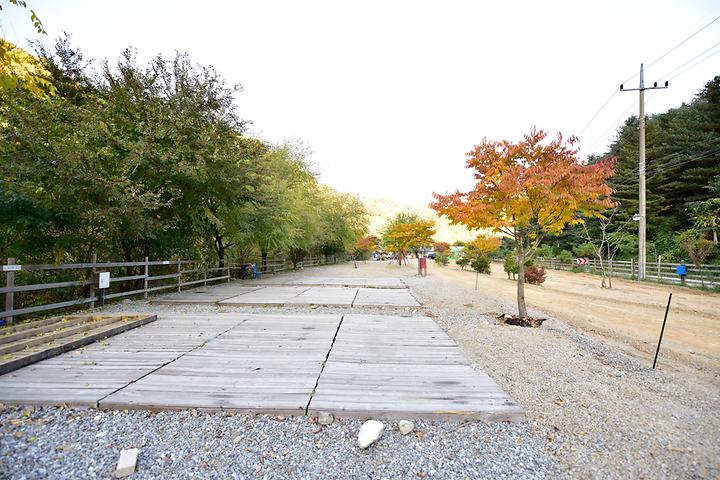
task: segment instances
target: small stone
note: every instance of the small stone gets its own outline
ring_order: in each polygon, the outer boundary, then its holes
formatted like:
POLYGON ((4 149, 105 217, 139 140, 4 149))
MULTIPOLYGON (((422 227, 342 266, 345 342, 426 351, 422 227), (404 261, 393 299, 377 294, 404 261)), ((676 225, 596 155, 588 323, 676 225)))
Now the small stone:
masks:
POLYGON ((115 478, 120 478, 129 476, 136 472, 138 451, 137 447, 132 449, 128 449, 120 451, 120 455, 115 473, 115 478))
POLYGON ((286 418, 286 416, 282 415, 277 415, 275 418, 275 420, 280 421, 284 421, 286 418))
POLYGON ((334 417, 332 413, 326 412, 320 412, 318 416, 318 423, 321 425, 329 425, 333 423, 334 421, 334 417))
POLYGON ((362 449, 366 449, 380 438, 384 430, 384 425, 382 422, 375 420, 368 420, 362 425, 358 434, 358 446, 362 449))
POLYGON ((402 435, 406 435, 410 433, 414 430, 414 424, 412 421, 402 420, 398 423, 399 430, 402 435))
POLYGON ((242 438, 240 436, 236 436, 235 438, 234 436, 233 443, 235 444, 239 444, 241 442, 242 438))

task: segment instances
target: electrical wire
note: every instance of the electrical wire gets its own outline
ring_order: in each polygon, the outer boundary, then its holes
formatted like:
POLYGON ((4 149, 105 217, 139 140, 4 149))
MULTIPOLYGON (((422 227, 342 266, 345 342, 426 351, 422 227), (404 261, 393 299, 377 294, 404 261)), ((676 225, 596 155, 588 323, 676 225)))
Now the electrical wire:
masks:
MULTIPOLYGON (((720 17, 720 15, 679 43, 646 66, 646 69, 651 67, 691 39, 717 21, 720 17)), ((585 125, 577 136, 582 135, 592 123, 612 100, 619 90, 615 89, 605 102, 601 106, 592 117, 585 125)), ((640 75, 639 72, 633 75, 620 83, 624 84, 640 75)), ((673 70, 670 74, 675 72, 673 70)))
POLYGON ((659 78, 659 82, 660 81, 666 78, 687 65, 693 61, 700 57, 717 46, 720 45, 720 41, 686 62, 664 75, 660 77, 659 78))
POLYGON ((668 78, 668 82, 676 78, 690 70, 717 54, 720 53, 720 49, 718 49, 718 50, 707 56, 684 70, 683 70, 669 79, 668 78))

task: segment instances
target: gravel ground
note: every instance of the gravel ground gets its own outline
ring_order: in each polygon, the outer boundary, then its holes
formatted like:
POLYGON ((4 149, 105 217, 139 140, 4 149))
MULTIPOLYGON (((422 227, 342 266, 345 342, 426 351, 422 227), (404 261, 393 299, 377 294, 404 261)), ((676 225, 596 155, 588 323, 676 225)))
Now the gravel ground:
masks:
MULTIPOLYGON (((531 432, 544 438, 547 450, 558 462, 551 476, 561 478, 720 478, 720 390, 702 377, 674 371, 655 370, 612 347, 612 343, 580 333, 560 320, 549 318, 540 329, 495 325, 494 313, 516 313, 515 305, 492 296, 492 292, 474 292, 473 275, 467 272, 436 270, 437 276, 424 278, 409 277, 405 279, 427 310, 478 366, 486 372, 525 409, 531 432)), ((531 314, 548 318, 543 312, 531 309, 531 314)))
MULTIPOLYGON (((139 472, 133 478, 601 478, 720 478, 720 392, 717 387, 686 374, 648 368, 605 342, 578 332, 558 319, 551 318, 539 329, 495 325, 494 313, 513 313, 516 306, 487 292, 474 292, 471 273, 433 269, 427 278, 414 277, 415 268, 370 264, 357 270, 342 265, 308 270, 308 275, 345 276, 394 276, 403 278, 424 306, 409 313, 430 315, 454 338, 477 367, 483 369, 525 409, 528 421, 517 423, 487 423, 416 422, 418 435, 400 436, 395 423, 385 422, 387 430, 378 443, 363 452, 354 444, 361 421, 342 419, 322 429, 306 417, 285 418, 184 412, 100 412, 90 409, 28 408, 0 408, 0 478, 107 478, 113 471, 120 448, 140 447, 139 472)), ((346 313, 346 308, 257 308, 192 305, 166 306, 139 301, 115 304, 104 308, 108 312, 201 313, 210 311, 346 313)), ((370 313, 407 314, 406 309, 376 308, 356 310, 370 313)), ((547 317, 543 312, 531 309, 531 314, 547 317)))
POLYGON ((321 427, 306 417, 283 417, 212 414, 193 411, 149 413, 145 412, 105 412, 92 409, 23 408, 6 408, 1 412, 0 477, 23 479, 109 478, 113 473, 120 449, 139 447, 138 472, 132 478, 144 479, 167 478, 203 478, 304 479, 321 478, 392 479, 443 478, 466 479, 489 478, 544 479, 554 463, 544 452, 542 439, 529 435, 527 424, 486 423, 416 422, 415 432, 403 437, 397 430, 397 424, 385 422, 386 430, 379 442, 363 452, 355 444, 361 420, 339 420, 329 426, 321 427))

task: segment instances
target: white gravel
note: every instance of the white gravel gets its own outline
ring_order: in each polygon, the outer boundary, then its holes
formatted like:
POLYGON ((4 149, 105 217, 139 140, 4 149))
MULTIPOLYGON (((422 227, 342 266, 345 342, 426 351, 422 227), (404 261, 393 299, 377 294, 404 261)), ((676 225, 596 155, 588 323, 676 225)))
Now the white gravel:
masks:
POLYGON ((1 413, 0 478, 28 479, 109 478, 114 470, 118 452, 126 448, 139 448, 138 471, 132 478, 143 479, 169 478, 338 479, 496 478, 531 479, 546 478, 554 462, 545 454, 542 439, 531 435, 526 424, 472 422, 468 424, 417 421, 415 433, 405 436, 400 434, 395 423, 386 423, 386 431, 378 442, 365 451, 356 446, 357 433, 363 421, 341 419, 328 426, 320 426, 307 417, 283 417, 212 414, 193 411, 149 413, 145 412, 108 412, 85 409, 31 408, 5 408, 1 413))
MULTIPOLYGON (((405 278, 429 312, 477 365, 487 373, 525 410, 531 433, 544 437, 547 451, 558 461, 552 478, 600 478, 604 479, 651 478, 720 478, 720 380, 708 381, 706 375, 693 375, 691 371, 656 370, 613 347, 613 339, 591 337, 540 311, 530 310, 532 315, 549 318, 540 329, 495 325, 494 313, 515 313, 516 305, 493 296, 491 292, 475 292, 466 282, 456 282, 446 274, 442 281, 438 278, 405 278)), ((459 270, 456 275, 473 275, 459 270)))

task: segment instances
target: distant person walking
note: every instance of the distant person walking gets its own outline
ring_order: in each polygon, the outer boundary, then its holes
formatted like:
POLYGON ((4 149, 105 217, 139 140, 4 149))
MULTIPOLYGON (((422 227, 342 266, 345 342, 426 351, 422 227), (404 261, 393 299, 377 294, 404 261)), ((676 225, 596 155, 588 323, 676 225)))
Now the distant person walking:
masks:
POLYGON ((686 267, 685 262, 684 260, 677 266, 676 271, 680 278, 682 286, 683 285, 685 285, 685 281, 687 274, 687 265, 686 267))

